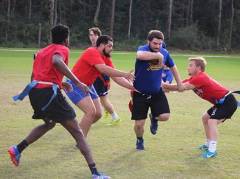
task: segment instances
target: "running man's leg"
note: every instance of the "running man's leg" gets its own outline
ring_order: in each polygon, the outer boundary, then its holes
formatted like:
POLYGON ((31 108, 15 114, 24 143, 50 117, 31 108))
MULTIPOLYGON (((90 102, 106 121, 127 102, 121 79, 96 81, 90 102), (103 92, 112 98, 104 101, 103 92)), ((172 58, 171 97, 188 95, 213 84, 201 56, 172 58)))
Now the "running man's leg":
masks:
POLYGON ((15 166, 18 166, 20 161, 21 154, 23 151, 25 149, 31 144, 36 141, 55 126, 55 122, 51 121, 51 122, 46 120, 45 123, 34 128, 25 139, 21 141, 18 145, 14 145, 9 148, 8 151, 9 154, 12 161, 15 166))
POLYGON ((92 154, 90 148, 87 143, 82 131, 79 126, 77 122, 77 120, 73 119, 75 120, 68 120, 61 122, 62 126, 70 133, 75 140, 77 144, 77 146, 84 157, 86 161, 93 176, 93 178, 103 178, 110 179, 110 177, 103 174, 100 174, 97 169, 96 166, 95 162, 94 162, 92 154))
POLYGON ((119 117, 117 113, 115 112, 113 104, 111 103, 108 97, 108 94, 104 95, 106 96, 100 96, 100 100, 102 105, 106 111, 110 114, 111 114, 112 120, 120 119, 119 118, 119 117))
POLYGON ((93 164, 94 162, 90 149, 87 143, 82 130, 80 128, 76 120, 66 120, 62 122, 61 123, 61 124, 72 136, 75 140, 77 144, 77 146, 83 155, 86 160, 88 164, 93 164))
POLYGON ((134 129, 136 136, 137 140, 136 145, 136 149, 139 150, 144 150, 144 138, 143 140, 144 130, 145 120, 143 119, 141 120, 135 120, 134 129))
POLYGON ((84 136, 87 136, 89 130, 92 124, 95 120, 96 116, 96 109, 94 104, 90 96, 86 96, 80 101, 76 104, 83 112, 84 114, 79 124, 81 129, 82 129, 84 136))
POLYGON ((98 98, 92 99, 96 110, 95 117, 93 122, 95 123, 96 122, 102 117, 102 112, 103 114, 102 108, 99 97, 98 98))
POLYGON ((206 139, 205 144, 201 145, 200 148, 201 150, 205 150, 207 146, 208 149, 209 139, 209 131, 208 122, 210 118, 210 115, 207 113, 205 113, 202 117, 202 123, 204 128, 205 134, 206 139))

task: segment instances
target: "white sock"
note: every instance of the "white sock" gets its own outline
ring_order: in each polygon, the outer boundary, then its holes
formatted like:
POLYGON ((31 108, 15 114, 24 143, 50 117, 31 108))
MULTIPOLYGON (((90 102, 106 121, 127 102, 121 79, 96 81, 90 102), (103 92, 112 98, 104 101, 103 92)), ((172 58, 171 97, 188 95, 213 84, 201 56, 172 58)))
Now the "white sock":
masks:
POLYGON ((119 118, 118 114, 114 112, 111 114, 112 120, 115 120, 119 118))
POLYGON ((217 141, 210 140, 209 143, 208 150, 211 152, 215 152, 216 150, 217 145, 217 141))

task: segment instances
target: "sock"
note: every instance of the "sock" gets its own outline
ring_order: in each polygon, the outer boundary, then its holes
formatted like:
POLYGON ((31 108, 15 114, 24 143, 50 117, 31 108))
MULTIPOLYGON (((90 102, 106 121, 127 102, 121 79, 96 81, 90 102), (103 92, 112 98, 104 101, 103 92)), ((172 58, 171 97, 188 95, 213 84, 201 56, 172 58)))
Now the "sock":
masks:
POLYGON ((137 137, 137 141, 138 140, 142 141, 143 139, 143 137, 137 137))
POLYGON ((88 165, 90 170, 91 170, 92 176, 93 174, 96 175, 100 175, 98 171, 97 170, 96 165, 97 164, 93 163, 88 165))
POLYGON ((28 144, 26 140, 23 140, 22 142, 17 145, 17 148, 20 153, 28 146, 28 144))
POLYGON ((118 114, 114 112, 111 114, 112 120, 115 120, 119 118, 118 114))
POLYGON ((217 141, 210 140, 209 143, 208 150, 211 152, 215 152, 216 151, 217 141))

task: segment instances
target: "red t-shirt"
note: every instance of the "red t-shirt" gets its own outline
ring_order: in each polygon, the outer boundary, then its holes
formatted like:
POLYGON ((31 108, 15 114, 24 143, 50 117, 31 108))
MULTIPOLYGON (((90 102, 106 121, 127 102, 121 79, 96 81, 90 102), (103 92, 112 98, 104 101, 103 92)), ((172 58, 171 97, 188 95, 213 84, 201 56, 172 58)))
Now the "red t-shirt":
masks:
POLYGON ((216 100, 218 100, 220 99, 230 91, 228 90, 216 81, 210 77, 205 73, 204 72, 200 72, 197 76, 193 76, 188 79, 184 80, 183 83, 186 82, 188 82, 196 87, 192 90, 200 97, 208 101, 213 104, 216 104, 216 100))
POLYGON ((98 76, 102 74, 95 68, 95 65, 100 64, 105 64, 109 66, 113 67, 113 65, 110 58, 108 58, 103 55, 94 47, 89 47, 89 48, 85 50, 74 66, 72 70, 72 71, 80 81, 84 83, 89 86, 90 85, 92 85, 98 76))
MULTIPOLYGON (((67 46, 56 44, 52 44, 40 50, 36 55, 33 65, 33 79, 38 81, 51 82, 56 84, 59 85, 60 88, 62 88, 62 80, 64 75, 55 68, 52 62, 52 59, 53 55, 58 54, 62 56, 66 65, 68 65, 69 55, 69 50, 67 46)), ((50 85, 37 84, 37 88, 42 88, 50 85)))

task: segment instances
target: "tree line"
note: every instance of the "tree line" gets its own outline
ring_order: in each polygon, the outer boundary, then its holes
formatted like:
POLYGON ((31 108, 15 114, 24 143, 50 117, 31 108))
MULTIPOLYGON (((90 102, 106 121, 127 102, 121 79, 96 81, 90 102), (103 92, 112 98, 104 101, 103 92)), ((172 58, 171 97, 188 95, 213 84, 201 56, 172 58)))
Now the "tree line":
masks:
POLYGON ((0 46, 17 47, 43 47, 51 41, 49 31, 51 27, 59 23, 65 24, 69 26, 71 31, 71 45, 77 47, 82 47, 88 45, 88 28, 95 26, 99 27, 104 33, 112 36, 115 41, 115 46, 122 49, 135 49, 137 44, 144 42, 148 31, 152 29, 159 29, 165 34, 165 41, 169 47, 181 49, 202 50, 223 50, 228 51, 240 49, 240 15, 240 0, 150 0, 146 1, 142 0, 0 0, 0 46))

